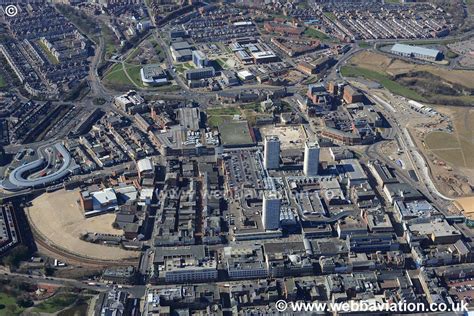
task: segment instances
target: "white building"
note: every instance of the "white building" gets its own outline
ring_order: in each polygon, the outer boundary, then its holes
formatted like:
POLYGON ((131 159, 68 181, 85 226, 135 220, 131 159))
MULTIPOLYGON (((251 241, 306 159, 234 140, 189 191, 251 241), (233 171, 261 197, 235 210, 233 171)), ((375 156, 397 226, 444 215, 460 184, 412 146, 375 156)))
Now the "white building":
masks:
POLYGON ((168 283, 183 283, 209 281, 216 280, 218 275, 217 266, 217 262, 213 256, 211 256, 207 248, 202 245, 194 245, 192 246, 168 247, 156 248, 153 262, 159 274, 159 278, 168 283))
POLYGON ((270 135, 265 137, 264 146, 264 165, 265 169, 278 169, 279 167, 280 155, 280 141, 278 137, 273 135, 270 135))
POLYGON ((281 202, 276 192, 271 192, 269 191, 264 193, 263 201, 262 214, 262 220, 263 226, 265 230, 276 230, 280 228, 280 216, 281 202))
POLYGON ((318 174, 319 164, 320 148, 318 143, 316 142, 311 143, 307 142, 305 144, 304 161, 304 165, 303 169, 305 177, 306 176, 315 176, 318 174))
POLYGON ((268 277, 268 268, 263 253, 262 247, 253 245, 245 246, 247 245, 238 245, 240 246, 224 247, 224 259, 227 267, 227 271, 230 279, 244 279, 259 278, 263 279, 268 277))

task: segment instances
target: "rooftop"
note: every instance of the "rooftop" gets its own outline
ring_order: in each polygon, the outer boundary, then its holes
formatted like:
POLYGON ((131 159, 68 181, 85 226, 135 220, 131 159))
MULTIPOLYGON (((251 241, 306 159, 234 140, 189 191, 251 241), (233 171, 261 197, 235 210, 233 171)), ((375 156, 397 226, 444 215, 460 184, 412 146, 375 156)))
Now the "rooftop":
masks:
POLYGON ((416 54, 428 56, 435 58, 437 57, 437 56, 440 52, 439 50, 431 49, 423 47, 400 44, 396 43, 398 44, 394 44, 391 50, 393 51, 402 53, 407 54, 416 54))

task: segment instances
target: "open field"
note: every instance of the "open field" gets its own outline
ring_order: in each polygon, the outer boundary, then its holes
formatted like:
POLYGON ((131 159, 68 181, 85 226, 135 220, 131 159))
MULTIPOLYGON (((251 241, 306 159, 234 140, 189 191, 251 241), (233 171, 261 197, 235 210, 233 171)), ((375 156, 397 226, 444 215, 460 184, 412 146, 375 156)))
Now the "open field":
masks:
POLYGON ((414 100, 439 104, 456 105, 471 105, 474 101, 474 96, 468 94, 474 92, 474 72, 465 70, 452 70, 431 65, 410 63, 399 59, 368 51, 364 51, 351 58, 347 66, 341 67, 341 74, 345 76, 354 77, 363 77, 367 79, 376 81, 380 83, 394 94, 400 95, 414 100))
POLYGON ((128 86, 132 87, 133 83, 129 80, 124 71, 122 64, 118 63, 116 63, 104 77, 103 80, 106 83, 111 85, 128 86))
POLYGON ((80 316, 87 315, 88 308, 90 303, 92 303, 90 299, 88 300, 83 298, 79 298, 79 300, 75 302, 75 304, 69 308, 65 309, 64 309, 57 314, 59 316, 80 316))
POLYGON ((0 75, 0 88, 4 88, 8 85, 7 84, 4 78, 0 75))
POLYGON ((449 82, 463 85, 470 89, 474 89, 474 80, 472 80, 474 72, 466 70, 452 70, 430 65, 409 63, 401 59, 393 58, 377 53, 367 51, 363 51, 350 59, 349 63, 355 65, 353 66, 364 68, 375 71, 382 71, 390 75, 394 75, 417 71, 425 71, 440 77, 449 82))
POLYGON ((436 106, 437 111, 449 116, 452 127, 452 132, 437 130, 423 134, 418 134, 418 143, 430 167, 433 178, 439 190, 445 194, 452 197, 467 196, 472 194, 471 188, 474 183, 474 143, 474 133, 472 128, 474 125, 474 109, 468 107, 436 106))
POLYGON ((51 63, 56 65, 59 64, 59 60, 51 53, 51 51, 46 47, 47 46, 40 41, 37 41, 38 44, 46 55, 48 59, 51 63))
POLYGON ((321 40, 325 40, 329 39, 329 36, 322 32, 313 28, 307 28, 304 33, 305 36, 318 39, 321 40))
POLYGON ((419 101, 426 101, 426 99, 415 91, 404 86, 389 78, 386 74, 376 71, 360 67, 345 66, 341 68, 341 75, 348 77, 363 77, 369 80, 375 81, 383 85, 387 89, 393 93, 399 95, 404 96, 411 99, 419 101))
POLYGON ((77 300, 77 296, 73 294, 68 294, 62 293, 64 294, 57 294, 34 307, 32 310, 33 312, 50 313, 55 313, 73 304, 77 300))
POLYGON ((132 251, 128 251, 115 247, 111 247, 87 242, 80 239, 81 235, 87 232, 96 232, 112 234, 122 234, 122 230, 113 229, 112 224, 115 218, 115 214, 107 214, 91 218, 84 218, 83 214, 77 201, 79 197, 79 190, 69 191, 60 190, 53 193, 47 193, 40 196, 32 201, 32 206, 26 210, 29 220, 34 229, 56 247, 78 255, 90 258, 104 260, 118 260, 137 257, 140 253, 132 251))
POLYGON ((474 126, 474 112, 472 109, 455 108, 447 110, 453 120, 454 130, 452 134, 446 132, 438 131, 430 133, 425 137, 425 143, 428 149, 441 159, 452 165, 453 167, 473 169, 474 171, 474 135, 472 127, 474 126))
POLYGON ((208 120, 208 124, 212 127, 217 127, 222 124, 226 122, 232 121, 234 115, 240 115, 244 119, 245 119, 249 122, 250 126, 254 126, 256 121, 257 117, 265 114, 260 113, 260 103, 250 103, 248 104, 243 104, 238 106, 230 107, 211 108, 207 109, 208 120))
POLYGON ((24 309, 19 307, 16 303, 16 299, 12 296, 4 293, 0 293, 0 304, 2 308, 0 308, 0 316, 6 316, 17 315, 21 314, 24 309))

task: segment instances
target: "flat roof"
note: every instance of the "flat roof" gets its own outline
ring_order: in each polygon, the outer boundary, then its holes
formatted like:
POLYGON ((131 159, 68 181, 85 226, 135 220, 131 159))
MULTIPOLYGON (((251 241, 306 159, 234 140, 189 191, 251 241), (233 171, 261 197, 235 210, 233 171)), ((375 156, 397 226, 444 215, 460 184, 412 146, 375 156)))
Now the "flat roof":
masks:
POLYGON ((398 43, 393 45, 391 51, 393 51, 406 54, 416 54, 428 56, 435 58, 436 58, 440 51, 438 50, 426 48, 424 47, 407 45, 403 44, 398 44, 398 43))
POLYGON ((192 47, 187 41, 183 41, 179 42, 176 42, 171 45, 174 50, 179 50, 188 49, 192 47))

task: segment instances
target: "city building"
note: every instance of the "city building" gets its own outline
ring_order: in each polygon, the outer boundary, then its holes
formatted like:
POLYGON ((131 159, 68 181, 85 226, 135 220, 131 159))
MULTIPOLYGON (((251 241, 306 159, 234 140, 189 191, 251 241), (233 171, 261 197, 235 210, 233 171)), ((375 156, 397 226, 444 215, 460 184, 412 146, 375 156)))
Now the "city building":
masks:
POLYGON ((280 220, 281 200, 277 192, 270 191, 266 191, 264 194, 263 199, 262 216, 262 220, 263 226, 265 230, 276 230, 280 228, 280 220))
POLYGON ((303 171, 305 176, 311 177, 313 176, 317 176, 319 167, 319 163, 320 149, 319 145, 317 142, 309 143, 311 142, 306 142, 305 144, 304 161, 303 171))
POLYGON ((279 168, 280 156, 280 141, 278 137, 278 136, 271 135, 265 137, 264 146, 264 167, 269 170, 272 169, 277 169, 279 168))
POLYGON ((196 80, 208 78, 215 76, 215 69, 212 67, 205 67, 203 68, 191 69, 186 71, 185 74, 186 79, 191 80, 196 80))
POLYGON ((217 279, 217 262, 206 247, 202 245, 190 245, 192 246, 168 247, 161 247, 155 248, 154 264, 157 268, 158 278, 168 283, 180 283, 204 281, 211 281, 217 279))
POLYGON ((12 204, 4 204, 0 206, 0 256, 2 256, 8 251, 14 247, 21 242, 20 235, 18 228, 17 218, 16 217, 14 208, 12 204))
POLYGON ((224 256, 227 268, 228 275, 230 279, 241 279, 262 278, 266 278, 268 275, 268 267, 267 267, 261 246, 247 246, 244 245, 240 246, 224 247, 224 256))
POLYGON ((363 102, 364 100, 364 95, 360 92, 358 91, 354 88, 348 85, 347 84, 344 88, 343 96, 343 100, 348 104, 359 102, 363 102))
POLYGON ((208 58, 207 57, 202 51, 196 50, 192 52, 192 58, 193 62, 197 68, 203 68, 208 66, 209 64, 208 58))
POLYGON ((149 64, 151 65, 146 65, 141 68, 140 72, 140 76, 142 83, 146 86, 155 86, 165 84, 167 83, 167 74, 159 65, 155 64, 149 64))

